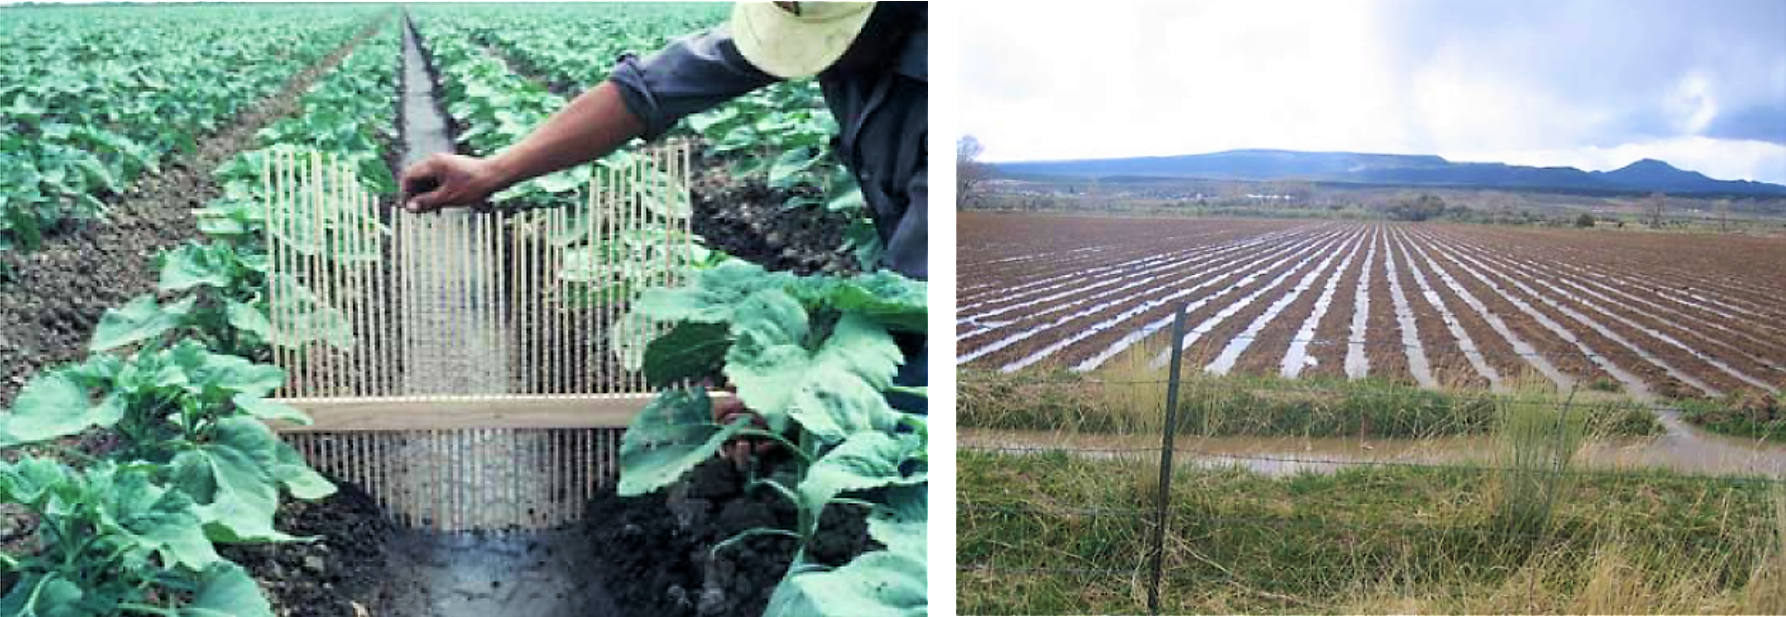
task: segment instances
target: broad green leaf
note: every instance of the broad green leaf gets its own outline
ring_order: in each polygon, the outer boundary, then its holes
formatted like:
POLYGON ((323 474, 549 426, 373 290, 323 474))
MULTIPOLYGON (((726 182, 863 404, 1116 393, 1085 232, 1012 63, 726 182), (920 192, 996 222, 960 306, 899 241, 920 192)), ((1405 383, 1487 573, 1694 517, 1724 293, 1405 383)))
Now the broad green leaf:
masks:
POLYGON ((744 420, 725 426, 713 422, 711 402, 705 391, 698 388, 665 390, 634 418, 624 436, 620 455, 622 471, 617 493, 623 496, 634 496, 652 492, 675 481, 702 462, 715 456, 720 446, 745 426, 744 420))
POLYGON ((827 210, 833 212, 854 212, 864 210, 867 206, 859 186, 852 183, 848 189, 838 192, 827 200, 825 204, 827 210))
POLYGON ((196 297, 189 297, 165 306, 160 305, 153 294, 146 294, 135 298, 121 307, 108 310, 97 325, 88 349, 92 351, 106 351, 156 337, 181 324, 196 303, 196 297))
POLYGON ((225 299, 226 316, 230 326, 253 335, 263 341, 270 339, 272 332, 272 325, 266 314, 252 304, 225 299))
POLYGON ((0 463, 0 502, 21 504, 31 506, 37 506, 50 488, 67 481, 71 470, 58 461, 27 456, 15 463, 9 464, 0 463))
POLYGON ((275 365, 259 364, 238 356, 213 353, 195 340, 186 339, 167 352, 171 361, 185 372, 189 391, 203 395, 218 393, 245 393, 259 397, 265 397, 285 382, 286 373, 275 365))
POLYGON ((182 291, 201 285, 219 288, 227 287, 231 283, 234 257, 232 250, 222 245, 210 246, 188 243, 164 254, 158 287, 163 292, 182 291))
POLYGON ((773 592, 764 615, 768 617, 924 617, 928 614, 926 563, 910 555, 888 551, 874 551, 860 556, 836 570, 792 573, 785 577, 773 592))
POLYGON ((661 388, 685 381, 691 381, 719 375, 722 369, 726 352, 730 345, 728 329, 724 325, 690 322, 678 324, 666 334, 654 340, 647 346, 643 359, 643 370, 649 387, 661 388))
POLYGON ((172 463, 172 472, 176 487, 194 497, 207 536, 217 542, 272 542, 289 541, 293 538, 273 528, 272 521, 278 502, 275 485, 267 470, 258 464, 251 455, 227 444, 213 443, 177 454, 172 463))
POLYGON ((198 571, 221 559, 201 528, 200 521, 190 497, 178 491, 171 491, 151 484, 143 472, 113 472, 110 467, 101 467, 93 473, 106 473, 111 481, 94 486, 108 498, 100 508, 118 527, 114 531, 161 555, 164 565, 180 564, 198 571))
POLYGON ((241 567, 233 564, 215 566, 206 572, 205 579, 192 603, 178 610, 177 614, 183 617, 272 617, 273 613, 269 602, 262 594, 257 584, 241 567))
POLYGON ((307 414, 297 408, 247 393, 240 393, 233 396, 232 401, 238 409, 254 417, 264 420, 280 421, 300 425, 310 425, 313 421, 307 414))
POLYGON ((881 270, 870 274, 861 275, 839 282, 830 292, 830 302, 839 310, 863 314, 878 322, 903 331, 922 334, 927 332, 927 286, 925 282, 912 280, 892 271, 881 270))
POLYGON ((64 371, 54 371, 35 378, 20 391, 9 413, 0 418, 0 446, 11 446, 26 443, 33 443, 76 434, 92 426, 110 427, 121 420, 125 411, 123 403, 117 396, 108 396, 95 405, 88 391, 64 371))
POLYGON ((235 417, 219 420, 216 430, 216 443, 229 445, 247 454, 276 482, 298 498, 308 500, 319 499, 334 494, 336 487, 305 463, 300 455, 262 423, 248 418, 235 417))
POLYGON ((334 494, 339 488, 311 467, 293 447, 279 439, 273 446, 274 460, 271 473, 294 498, 310 501, 324 499, 334 494))
POLYGON ((0 600, 0 614, 21 617, 85 617, 86 613, 77 611, 76 606, 84 595, 80 587, 55 573, 45 575, 39 574, 28 574, 16 582, 9 593, 0 600))
POLYGON ((786 188, 798 180, 797 175, 810 169, 821 161, 820 151, 815 148, 798 148, 784 152, 771 166, 768 179, 769 185, 773 187, 786 188))
POLYGON ((892 379, 903 359, 903 355, 884 327, 854 314, 846 314, 838 322, 815 358, 815 363, 820 366, 844 369, 862 378, 864 382, 877 391, 886 389, 891 386, 892 379))
POLYGON ((849 436, 815 462, 796 488, 805 509, 811 512, 821 512, 832 499, 843 493, 890 486, 922 484, 928 480, 923 466, 913 465, 914 469, 905 469, 905 465, 924 445, 913 435, 895 435, 879 432, 859 432, 849 436))
POLYGON ((928 527, 928 487, 927 482, 913 485, 893 487, 883 492, 882 502, 870 515, 867 522, 869 536, 894 552, 910 554, 921 561, 927 556, 926 534, 928 527))
POLYGON ((784 287, 792 277, 786 274, 768 272, 761 267, 741 260, 732 260, 699 272, 692 284, 672 289, 650 289, 643 294, 632 312, 645 315, 659 322, 692 321, 706 323, 715 323, 731 320, 734 311, 746 298, 759 291, 784 287))
POLYGON ((734 344, 727 354, 726 374, 746 405, 764 415, 775 427, 777 416, 784 414, 827 443, 835 443, 855 432, 867 430, 888 431, 898 423, 898 415, 887 403, 881 391, 889 386, 903 356, 885 328, 856 315, 845 315, 814 354, 801 344, 807 335, 803 310, 788 295, 777 292, 759 294, 739 308, 739 319, 733 324, 734 344))

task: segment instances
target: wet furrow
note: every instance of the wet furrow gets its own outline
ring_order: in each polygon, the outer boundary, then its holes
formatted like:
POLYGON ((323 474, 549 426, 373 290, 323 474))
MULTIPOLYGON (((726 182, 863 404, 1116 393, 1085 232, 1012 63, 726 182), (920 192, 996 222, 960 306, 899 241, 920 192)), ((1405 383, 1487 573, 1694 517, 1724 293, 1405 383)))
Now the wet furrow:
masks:
MULTIPOLYGON (((1176 344, 1182 349, 1190 352, 1199 341, 1271 291, 1282 287, 1293 277, 1314 262, 1315 258, 1331 251, 1343 238, 1328 238, 1314 252, 1263 285, 1217 310, 1214 314, 1197 321, 1186 321, 1194 324, 1176 344)), ((1150 366, 1155 368, 1164 367, 1169 359, 1171 347, 1161 351, 1152 359, 1150 366)), ((1186 353, 1187 365, 1193 365, 1204 360, 1200 354, 1186 353)))
POLYGON ((1368 375, 1370 367, 1370 361, 1365 349, 1370 312, 1373 263, 1376 259, 1381 236, 1381 227, 1372 227, 1371 232, 1371 242, 1361 266, 1361 275, 1356 284, 1352 317, 1346 341, 1346 352, 1344 367, 1346 376, 1351 379, 1362 379, 1368 375))
POLYGON ((1326 274, 1341 254, 1355 247, 1362 234, 1356 234, 1349 237, 1339 246, 1325 256, 1320 263, 1300 280, 1286 293, 1280 296, 1268 306, 1239 333, 1227 338, 1221 352, 1204 367, 1205 371, 1213 374, 1224 375, 1231 371, 1244 353, 1251 348, 1263 331, 1273 323, 1275 319, 1313 287, 1322 275, 1326 274))
POLYGON ((1051 267, 1019 269, 1015 275, 985 276, 970 271, 960 276, 964 280, 991 279, 991 290, 959 299, 958 314, 964 315, 997 307, 1004 303, 1064 288, 1093 276, 1111 272, 1120 272, 1159 263, 1201 250, 1211 245, 1240 242, 1284 232, 1276 232, 1232 238, 1233 230, 1170 238, 1165 241, 1126 246, 1118 250, 1083 253, 1073 259, 1055 263, 1051 267), (1187 242, 1191 243, 1190 248, 1168 248, 1180 246, 1187 242))
POLYGON ((1324 286, 1322 292, 1316 299, 1310 312, 1292 336, 1289 347, 1279 363, 1281 377, 1296 378, 1306 368, 1316 362, 1308 347, 1314 342, 1318 326, 1330 311, 1341 288, 1342 279, 1369 238, 1367 233, 1361 235, 1353 244, 1324 286))
MULTIPOLYGON (((1512 349, 1514 358, 1507 358, 1502 361, 1509 363, 1515 358, 1523 360, 1525 364, 1542 375, 1560 389, 1572 388, 1576 382, 1575 378, 1566 374, 1538 350, 1536 346, 1520 334, 1499 314, 1478 296, 1446 270, 1429 254, 1426 246, 1414 245, 1414 249, 1428 269, 1432 271, 1444 285, 1468 307, 1512 349)), ((1507 366, 1503 364, 1503 370, 1507 370, 1507 366)))
MULTIPOLYGON (((1480 282, 1492 292, 1500 296, 1558 338, 1566 342, 1596 367, 1620 383, 1628 394, 1639 400, 1650 400, 1654 398, 1645 380, 1621 366, 1599 349, 1585 341, 1582 335, 1564 326, 1549 315, 1515 293, 1507 290, 1476 269, 1464 264, 1457 255, 1442 246, 1434 246, 1434 252, 1451 262, 1468 275, 1480 282)), ((1586 324, 1591 323, 1568 311, 1563 311, 1565 315, 1586 324)), ((1510 281, 1523 291, 1529 289, 1517 281, 1510 281)))
POLYGON ((1411 278, 1419 289, 1421 298, 1438 313, 1440 319, 1451 336, 1450 344, 1455 346, 1455 353, 1461 354, 1479 377, 1484 380, 1492 391, 1506 391, 1506 386, 1497 370, 1489 364, 1473 339, 1439 293, 1431 284, 1407 247, 1412 243, 1403 232, 1398 231, 1395 239, 1411 278))
MULTIPOLYGON (((1252 254, 1233 258, 1185 277, 1171 285, 1154 290, 1164 294, 1150 299, 1145 296, 1122 298, 1080 311, 1071 319, 1064 318, 1049 325, 1048 329, 1064 327, 1074 319, 1094 317, 1109 310, 1128 307, 1115 315, 1089 325, 1068 336, 1061 338, 1017 359, 1002 364, 1000 370, 1008 372, 1032 365, 1071 345, 1081 342, 1136 317, 1165 307, 1200 290, 1219 284, 1233 277, 1241 276, 1242 281, 1250 280, 1244 273, 1260 264, 1269 263, 1260 272, 1275 268, 1293 258, 1318 238, 1310 237, 1252 254)), ((1001 340, 997 345, 1002 349, 1016 341, 1001 340)), ((1028 338, 1041 332, 1032 330, 1022 338, 1028 338)), ((976 350, 977 357, 994 351, 976 350)))
POLYGON ((971 346, 979 343, 973 340, 1010 327, 1019 327, 1028 322, 1090 302, 1118 295, 1136 288, 1150 289, 1146 286, 1184 270, 1206 264, 1227 254, 1256 248, 1269 244, 1270 240, 1204 247, 1190 251, 1183 257, 1174 261, 1154 264, 1110 277, 1099 277, 1089 274, 1078 279, 1079 286, 1039 297, 1012 303, 964 317, 959 320, 977 326, 972 330, 957 336, 958 343, 971 346), (1024 310, 1038 305, 1045 305, 1036 310, 1024 310), (1023 311, 1014 316, 1005 316, 1015 311, 1023 311))
POLYGON ((1774 390, 1778 388, 1710 354, 1701 351, 1689 343, 1661 330, 1664 326, 1651 316, 1641 316, 1652 321, 1651 325, 1642 323, 1620 311, 1630 308, 1613 304, 1606 296, 1582 287, 1571 281, 1548 276, 1514 260, 1459 247, 1460 251, 1474 252, 1483 260, 1518 273, 1524 278, 1583 310, 1591 319, 1596 315, 1621 325, 1628 337, 1644 337, 1678 350, 1691 358, 1696 372, 1708 379, 1717 379, 1716 389, 1729 390, 1741 387, 1738 383, 1766 390, 1774 390))
POLYGON ((1538 242, 1529 253, 1551 255, 1559 262, 1654 282, 1651 286, 1661 291, 1680 293, 1698 301, 1750 314, 1763 324, 1773 327, 1786 317, 1771 289, 1752 285, 1752 278, 1769 274, 1766 270, 1739 275, 1726 267, 1732 263, 1747 263, 1765 256, 1740 252, 1745 238, 1728 236, 1711 238, 1673 235, 1654 236, 1638 235, 1620 237, 1618 242, 1608 242, 1606 237, 1555 231, 1503 230, 1476 231, 1473 235, 1506 240, 1495 245, 1511 248, 1523 241, 1538 242))
POLYGON ((1394 310, 1397 323, 1400 327, 1401 339, 1409 371, 1420 386, 1431 388, 1439 385, 1433 375, 1427 354, 1420 338, 1418 325, 1397 271, 1397 261, 1391 238, 1386 238, 1385 251, 1385 274, 1394 304, 1394 310))
POLYGON ((1170 325, 1174 315, 1181 307, 1190 315, 1226 294, 1235 293, 1295 261, 1307 259, 1314 249, 1312 244, 1332 237, 1335 233, 1328 233, 1273 250, 1263 259, 1256 259, 1245 268, 1231 268, 1196 288, 1182 289, 1165 298, 1135 307, 1121 314, 1121 323, 1133 320, 1144 321, 1144 325, 1127 331, 1109 328, 1099 331, 1082 333, 1080 350, 1064 358, 1077 371, 1090 371, 1170 325), (1233 277, 1239 277, 1225 287, 1191 300, 1185 300, 1198 291, 1227 281, 1233 277))
MULTIPOLYGON (((1666 305, 1588 275, 1567 270, 1549 262, 1508 257, 1503 257, 1524 264, 1528 271, 1543 273, 1546 278, 1563 283, 1608 304, 1625 310, 1629 315, 1661 324, 1687 336, 1727 349, 1747 358, 1757 366, 1778 373, 1786 373, 1786 367, 1773 358, 1786 358, 1786 348, 1773 347, 1749 333, 1735 330, 1723 320, 1711 318, 1688 309, 1666 305), (1708 335, 1704 330, 1716 330, 1719 336, 1708 335), (1656 314, 1645 313, 1639 305, 1656 314)), ((1496 249, 1468 243, 1454 242, 1487 253, 1500 253, 1496 249)))

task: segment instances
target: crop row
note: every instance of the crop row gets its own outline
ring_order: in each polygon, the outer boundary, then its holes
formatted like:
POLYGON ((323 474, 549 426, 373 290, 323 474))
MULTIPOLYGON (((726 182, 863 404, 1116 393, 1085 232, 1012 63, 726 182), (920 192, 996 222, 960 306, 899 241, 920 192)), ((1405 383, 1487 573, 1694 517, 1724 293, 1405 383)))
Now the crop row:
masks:
POLYGON ((104 211, 103 197, 120 192, 142 174, 158 172, 160 164, 171 154, 192 151, 201 137, 276 90, 293 75, 341 45, 364 25, 369 9, 294 7, 248 11, 236 8, 184 7, 150 13, 120 9, 51 10, 10 13, 0 32, 0 110, 0 236, 0 248, 36 248, 43 235, 68 218, 94 216, 104 211))
POLYGON ((107 313, 94 332, 87 361, 45 371, 28 383, 0 422, 0 447, 28 446, 27 455, 0 467, 0 501, 22 505, 35 514, 39 553, 5 557, 6 570, 17 577, 0 603, 0 613, 12 615, 113 615, 122 614, 272 616, 272 607, 245 570, 217 554, 217 544, 299 541, 273 527, 282 494, 309 501, 328 497, 336 489, 272 432, 265 421, 307 422, 303 412, 265 398, 287 380, 284 370, 259 362, 273 339, 267 316, 272 294, 262 236, 258 163, 276 149, 302 156, 322 151, 352 159, 377 158, 389 136, 396 46, 387 26, 302 97, 302 112, 260 133, 260 149, 239 154, 215 174, 227 193, 204 210, 199 223, 212 241, 185 245, 160 255, 159 293, 176 297, 163 304, 153 292, 107 313), (116 446, 97 454, 85 454, 56 445, 93 428, 116 434, 116 446), (328 126, 331 131, 305 131, 309 126, 328 126), (60 453, 51 459, 37 455, 46 450, 60 453))

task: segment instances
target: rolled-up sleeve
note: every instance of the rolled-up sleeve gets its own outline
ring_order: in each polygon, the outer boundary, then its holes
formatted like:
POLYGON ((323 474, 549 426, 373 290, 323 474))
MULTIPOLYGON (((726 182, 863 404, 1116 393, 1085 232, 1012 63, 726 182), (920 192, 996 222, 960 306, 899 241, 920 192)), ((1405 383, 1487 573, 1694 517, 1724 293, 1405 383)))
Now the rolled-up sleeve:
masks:
POLYGON ((738 50, 727 28, 722 26, 675 40, 659 51, 643 59, 631 54, 623 55, 609 79, 617 85, 627 108, 646 125, 644 137, 649 140, 657 138, 686 116, 710 109, 726 101, 777 81, 774 77, 759 70, 747 61, 738 50))

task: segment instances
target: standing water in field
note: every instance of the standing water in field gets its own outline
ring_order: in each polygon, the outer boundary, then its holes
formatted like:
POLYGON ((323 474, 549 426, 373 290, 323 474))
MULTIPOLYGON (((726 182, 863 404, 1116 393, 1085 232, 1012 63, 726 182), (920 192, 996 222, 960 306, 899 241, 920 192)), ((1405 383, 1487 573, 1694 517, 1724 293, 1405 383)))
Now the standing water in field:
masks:
MULTIPOLYGON (((1330 473, 1349 467, 1373 464, 1492 465, 1502 445, 1492 436, 1443 437, 1422 439, 1402 438, 1231 436, 1207 437, 1187 436, 1176 439, 1174 461, 1186 466, 1238 467, 1275 477, 1307 472, 1330 473)), ((1700 431, 1684 423, 1671 411, 1657 414, 1667 432, 1654 438, 1612 438, 1585 442, 1571 464, 1590 470, 1618 470, 1665 469, 1681 473, 1786 478, 1786 444, 1729 437, 1700 431)), ((1160 435, 1069 433, 962 428, 958 436, 962 449, 1039 453, 1058 448, 1085 456, 1106 458, 1123 456, 1125 450, 1158 448, 1160 435)))

